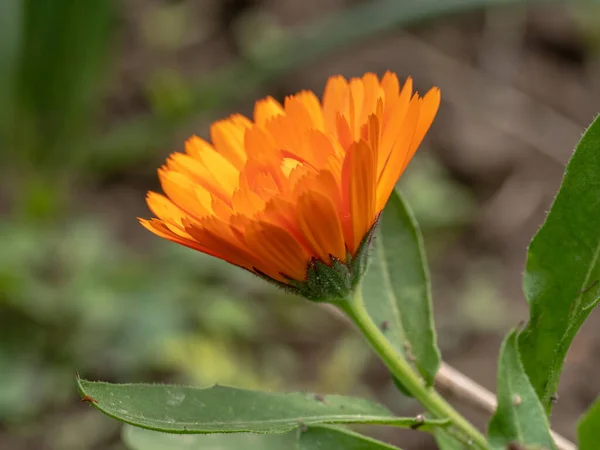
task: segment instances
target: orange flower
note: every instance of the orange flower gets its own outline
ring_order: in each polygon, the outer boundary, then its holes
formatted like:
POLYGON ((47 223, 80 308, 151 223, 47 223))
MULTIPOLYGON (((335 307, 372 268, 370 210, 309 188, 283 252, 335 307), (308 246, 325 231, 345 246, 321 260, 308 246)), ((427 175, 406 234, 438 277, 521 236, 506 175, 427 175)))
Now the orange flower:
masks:
POLYGON ((412 80, 408 78, 401 89, 396 75, 388 71, 380 81, 372 72, 348 81, 340 76, 330 77, 321 102, 312 92, 304 91, 285 99, 284 106, 271 97, 256 102, 253 121, 237 114, 215 123, 210 128, 211 143, 193 135, 185 144, 185 153, 173 153, 158 173, 165 195, 148 192, 147 203, 158 219, 140 219, 143 226, 159 236, 227 261, 317 300, 353 289, 364 270, 363 253, 378 217, 398 180, 414 154, 436 115, 440 100, 440 91, 434 87, 422 98, 412 92, 412 80), (342 285, 328 293, 314 283, 342 285))

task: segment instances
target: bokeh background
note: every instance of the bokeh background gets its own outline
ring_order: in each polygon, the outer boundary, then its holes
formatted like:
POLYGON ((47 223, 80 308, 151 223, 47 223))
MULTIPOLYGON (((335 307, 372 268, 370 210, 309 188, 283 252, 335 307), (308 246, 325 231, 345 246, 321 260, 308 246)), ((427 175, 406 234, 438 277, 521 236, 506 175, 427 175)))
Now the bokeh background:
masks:
MULTIPOLYGON (((117 382, 154 381, 208 385, 216 382, 251 388, 365 395, 385 402, 399 413, 418 413, 418 406, 397 394, 385 371, 354 331, 318 306, 287 296, 240 270, 157 238, 138 226, 136 216, 149 216, 144 203, 145 191, 158 188, 156 168, 193 133, 206 137, 210 122, 234 112, 251 113, 254 100, 268 94, 280 99, 303 88, 321 93, 328 76, 340 73, 348 77, 393 69, 402 78, 412 74, 421 92, 436 84, 442 88, 442 108, 421 150, 400 183, 423 229, 431 266, 439 340, 445 359, 487 387, 494 389, 497 352, 503 333, 528 315, 520 287, 527 243, 543 219, 559 186, 564 166, 582 132, 600 110, 600 6, 591 2, 524 2, 469 0, 170 0, 0 0, 0 449, 5 450, 121 450, 120 425, 78 401, 73 378, 76 370, 88 378, 117 382)), ((596 312, 582 329, 569 354, 553 419, 555 429, 573 439, 576 419, 600 392, 600 317, 596 312)), ((431 439, 414 431, 378 430, 379 436, 406 449, 433 449, 431 439)), ((463 404, 461 408, 481 425, 488 419, 463 404)))

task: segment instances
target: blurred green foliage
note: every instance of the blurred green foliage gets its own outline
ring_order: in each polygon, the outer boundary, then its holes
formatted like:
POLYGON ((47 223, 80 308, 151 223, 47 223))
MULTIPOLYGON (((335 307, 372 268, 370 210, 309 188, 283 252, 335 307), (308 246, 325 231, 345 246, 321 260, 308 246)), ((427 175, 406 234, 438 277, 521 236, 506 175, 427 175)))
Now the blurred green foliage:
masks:
POLYGON ((77 0, 30 0, 26 1, 10 0, 3 5, 9 36, 2 40, 13 45, 5 50, 11 56, 4 59, 4 80, 9 88, 5 94, 8 101, 2 103, 11 109, 0 116, 3 120, 1 128, 6 136, 9 151, 23 164, 32 165, 37 169, 44 167, 54 168, 66 164, 75 164, 84 156, 84 152, 77 151, 91 124, 92 114, 98 103, 102 78, 105 73, 108 54, 112 44, 114 12, 113 1, 84 2, 77 0))

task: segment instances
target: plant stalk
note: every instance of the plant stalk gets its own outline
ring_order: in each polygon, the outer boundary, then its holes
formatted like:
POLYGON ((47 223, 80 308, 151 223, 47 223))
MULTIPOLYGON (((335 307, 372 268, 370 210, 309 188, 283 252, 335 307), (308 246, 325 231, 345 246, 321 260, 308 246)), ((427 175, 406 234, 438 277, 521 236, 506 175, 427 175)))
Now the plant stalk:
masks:
POLYGON ((340 307, 360 330, 390 371, 415 398, 436 418, 446 418, 450 420, 453 426, 466 444, 478 449, 485 450, 490 449, 485 436, 481 433, 432 388, 426 386, 421 378, 413 369, 405 358, 391 345, 378 326, 374 323, 366 310, 360 287, 349 300, 340 307))
MULTIPOLYGON (((471 405, 482 411, 491 415, 496 411, 497 405, 497 400, 495 395, 491 392, 446 363, 442 362, 439 370, 436 376, 436 383, 441 391, 446 393, 471 405)), ((554 440, 558 450, 578 450, 575 444, 556 432, 551 430, 551 434, 554 440)))

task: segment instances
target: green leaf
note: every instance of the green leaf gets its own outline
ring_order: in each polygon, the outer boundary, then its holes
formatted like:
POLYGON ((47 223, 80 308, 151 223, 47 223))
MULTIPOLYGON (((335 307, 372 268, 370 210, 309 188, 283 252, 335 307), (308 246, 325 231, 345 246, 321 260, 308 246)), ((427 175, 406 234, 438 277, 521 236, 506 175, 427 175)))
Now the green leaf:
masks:
POLYGON ((437 347, 435 330, 433 325, 430 282, 422 239, 419 229, 408 207, 398 192, 394 190, 380 220, 380 228, 373 244, 370 265, 362 282, 363 295, 366 307, 373 320, 378 323, 390 341, 418 370, 428 385, 432 385, 440 363, 440 353, 437 347))
POLYGON ((299 450, 330 450, 334 449, 347 450, 398 450, 398 448, 374 439, 346 430, 340 428, 324 426, 310 426, 306 431, 301 433, 299 441, 299 450))
POLYGON ((113 384, 101 382, 92 382, 78 379, 78 387, 83 398, 102 412, 118 420, 144 428, 171 433, 193 434, 198 433, 233 433, 242 432, 265 433, 284 433, 303 426, 314 424, 349 424, 353 423, 376 424, 404 427, 418 427, 426 430, 447 424, 446 420, 436 420, 395 417, 386 407, 364 399, 333 395, 325 397, 308 393, 274 393, 246 390, 222 386, 216 386, 204 389, 184 386, 139 384, 113 384))
POLYGON ((519 347, 526 372, 546 411, 550 411, 565 357, 575 335, 600 298, 600 232, 600 210, 598 202, 600 198, 600 116, 592 123, 583 136, 566 168, 565 176, 558 194, 545 222, 532 240, 528 253, 524 283, 524 290, 531 309, 529 324, 519 335, 519 347))
POLYGON ((77 153, 65 154, 73 149, 73 139, 82 139, 82 131, 89 126, 92 113, 97 101, 111 45, 111 35, 113 30, 114 4, 113 0, 86 2, 78 0, 37 0, 25 2, 23 55, 19 77, 19 104, 21 111, 20 122, 25 122, 24 129, 20 130, 21 147, 25 142, 33 162, 43 162, 49 165, 68 162, 86 152, 89 142, 77 153), (56 156, 70 156, 67 161, 56 156))
POLYGON ((168 434, 126 425, 123 429, 122 437, 127 447, 133 450, 236 450, 240 449, 249 450, 288 450, 296 447, 298 438, 296 432, 274 435, 240 433, 234 434, 187 435, 168 434))
POLYGON ((598 399, 588 410, 581 419, 578 426, 578 436, 579 450, 596 450, 598 447, 598 441, 600 430, 600 399, 598 399))
POLYGON ((438 428, 435 432, 435 436, 436 442, 440 450, 468 450, 466 446, 457 439, 451 435, 448 431, 442 428, 438 428))
POLYGON ((488 431, 490 443, 494 449, 505 450, 510 443, 517 443, 525 445, 539 445, 549 449, 555 448, 551 435, 548 421, 543 408, 524 370, 518 350, 517 332, 513 329, 506 338, 502 346, 499 359, 497 395, 498 399, 498 406, 489 424, 488 431))

